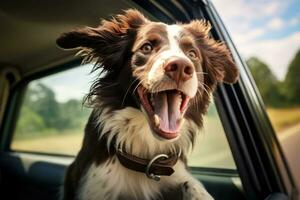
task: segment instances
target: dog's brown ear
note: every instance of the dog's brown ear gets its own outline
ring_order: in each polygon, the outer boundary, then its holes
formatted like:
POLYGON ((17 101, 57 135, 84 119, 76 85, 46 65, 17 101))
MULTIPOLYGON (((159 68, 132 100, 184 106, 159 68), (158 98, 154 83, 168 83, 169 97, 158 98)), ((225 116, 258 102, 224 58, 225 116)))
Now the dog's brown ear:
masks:
POLYGON ((118 15, 109 20, 102 20, 100 25, 96 28, 88 27, 79 28, 69 32, 62 34, 56 41, 58 46, 65 49, 72 49, 77 48, 83 51, 81 52, 90 56, 99 58, 99 62, 100 62, 106 67, 105 65, 113 65, 115 60, 121 61, 125 51, 132 42, 133 42, 136 31, 139 27, 148 22, 148 21, 140 12, 136 10, 131 9, 124 11, 124 14, 118 15))
POLYGON ((215 41, 214 39, 210 37, 209 32, 212 26, 208 22, 201 20, 196 20, 191 22, 191 23, 187 25, 188 28, 196 38, 202 56, 203 62, 204 67, 210 77, 211 81, 223 82, 228 83, 235 83, 238 78, 238 70, 232 58, 231 54, 229 50, 224 43, 215 41))
POLYGON ((214 79, 218 82, 233 83, 237 82, 238 76, 238 70, 235 63, 234 63, 230 52, 224 43, 218 42, 217 42, 213 39, 209 38, 211 39, 207 39, 206 43, 203 44, 203 54, 202 52, 203 62, 204 66, 208 72, 212 77, 214 79))
POLYGON ((56 41, 57 45, 62 48, 65 49, 70 49, 83 47, 90 48, 96 48, 99 41, 100 40, 100 36, 96 28, 86 27, 82 28, 79 28, 69 32, 65 33, 62 34, 56 41))

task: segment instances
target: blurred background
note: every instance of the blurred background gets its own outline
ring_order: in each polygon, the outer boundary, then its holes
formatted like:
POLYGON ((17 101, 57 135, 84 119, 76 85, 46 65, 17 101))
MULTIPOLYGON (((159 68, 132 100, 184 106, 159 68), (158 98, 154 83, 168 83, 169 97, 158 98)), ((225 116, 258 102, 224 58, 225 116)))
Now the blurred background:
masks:
POLYGON ((300 141, 300 0, 294 0, 212 0, 228 30, 239 52, 246 62, 252 75, 263 100, 269 117, 287 160, 294 175, 295 180, 299 183, 300 181, 299 145, 300 141))
POLYGON ((275 0, 212 0, 231 36, 240 53, 247 63, 259 90, 268 112, 270 118, 278 135, 284 135, 295 126, 300 133, 300 2, 297 0, 285 0, 287 1, 275 0))

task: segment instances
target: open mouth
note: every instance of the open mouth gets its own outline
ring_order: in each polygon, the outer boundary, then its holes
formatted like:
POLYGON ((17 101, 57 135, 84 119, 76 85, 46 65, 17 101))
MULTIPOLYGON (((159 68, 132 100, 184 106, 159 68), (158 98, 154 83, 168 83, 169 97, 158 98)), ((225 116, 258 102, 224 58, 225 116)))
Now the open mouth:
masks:
POLYGON ((141 103, 148 115, 150 121, 150 125, 153 131, 161 137, 165 139, 173 139, 177 137, 183 122, 183 118, 184 114, 187 109, 190 98, 182 92, 178 90, 174 89, 175 90, 169 90, 161 91, 157 93, 151 93, 146 90, 143 86, 138 86, 138 93, 141 103))

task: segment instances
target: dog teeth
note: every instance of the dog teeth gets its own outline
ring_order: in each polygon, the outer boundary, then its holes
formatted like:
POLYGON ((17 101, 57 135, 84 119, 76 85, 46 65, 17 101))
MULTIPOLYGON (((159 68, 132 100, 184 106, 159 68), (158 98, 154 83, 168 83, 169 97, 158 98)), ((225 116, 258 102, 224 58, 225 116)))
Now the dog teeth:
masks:
POLYGON ((158 115, 156 113, 154 116, 154 122, 156 126, 159 126, 160 124, 160 120, 158 115))

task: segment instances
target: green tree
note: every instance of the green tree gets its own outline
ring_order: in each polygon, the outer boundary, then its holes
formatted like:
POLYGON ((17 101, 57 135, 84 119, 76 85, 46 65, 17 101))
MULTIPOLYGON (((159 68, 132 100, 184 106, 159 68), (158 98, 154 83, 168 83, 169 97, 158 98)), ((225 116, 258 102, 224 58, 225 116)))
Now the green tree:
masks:
POLYGON ((257 58, 256 57, 252 57, 246 61, 249 67, 257 86, 264 101, 267 106, 281 106, 281 103, 282 97, 280 94, 279 89, 280 83, 269 68, 268 65, 263 62, 257 58))
MULTIPOLYGON (((42 83, 34 83, 28 87, 25 98, 24 102, 23 107, 26 107, 26 114, 21 113, 21 117, 23 121, 30 123, 32 121, 34 127, 34 124, 39 124, 39 120, 43 122, 43 126, 42 126, 45 130, 53 129, 60 130, 81 128, 84 126, 90 112, 90 110, 86 108, 82 107, 81 100, 71 99, 66 102, 58 102, 55 97, 55 92, 50 88, 42 83), (30 114, 27 113, 30 112, 30 114)), ((39 130, 40 132, 43 130, 39 130)))
POLYGON ((80 128, 85 125, 86 119, 87 119, 89 114, 89 110, 86 108, 82 107, 82 104, 80 100, 72 99, 71 99, 64 103, 60 103, 59 108, 60 106, 60 119, 58 123, 59 128, 62 129, 69 129, 80 128))
POLYGON ((45 85, 41 83, 38 83, 34 85, 30 85, 30 86, 27 91, 25 98, 24 105, 28 106, 32 111, 36 113, 41 117, 42 117, 44 121, 46 126, 50 128, 56 128, 57 126, 57 121, 60 117, 59 104, 56 100, 55 97, 55 93, 49 88, 45 85))
POLYGON ((300 50, 298 50, 298 51, 293 59, 289 65, 287 74, 285 79, 284 86, 284 91, 283 91, 287 98, 288 102, 292 105, 300 105, 300 50))
POLYGON ((18 121, 16 129, 16 136, 21 138, 23 137, 35 135, 39 133, 45 129, 46 127, 42 117, 41 117, 36 113, 32 111, 33 110, 27 107, 29 106, 23 106, 21 110, 20 116, 21 116, 18 121))

